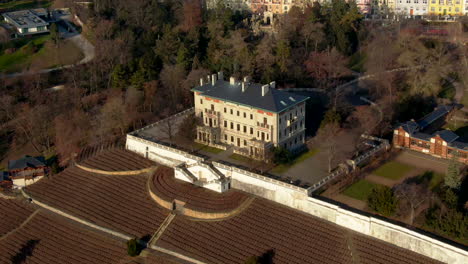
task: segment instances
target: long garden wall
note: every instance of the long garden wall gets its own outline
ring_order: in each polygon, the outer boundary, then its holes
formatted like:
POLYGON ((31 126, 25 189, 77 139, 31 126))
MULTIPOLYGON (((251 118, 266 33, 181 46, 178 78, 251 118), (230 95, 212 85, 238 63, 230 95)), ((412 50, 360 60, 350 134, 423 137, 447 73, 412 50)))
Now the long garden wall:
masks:
MULTIPOLYGON (((213 166, 220 172, 231 179, 231 187, 265 198, 302 211, 350 229, 373 237, 446 263, 468 263, 468 252, 456 247, 403 227, 376 218, 351 211, 334 204, 310 197, 309 190, 231 166, 220 163, 212 162, 213 166)), ((172 148, 143 139, 127 135, 127 149, 145 156, 147 146, 150 152, 158 153, 158 156, 167 156, 168 159, 194 166, 199 162, 205 162, 203 158, 172 148)), ((158 161, 156 157, 149 156, 148 158, 158 161)))

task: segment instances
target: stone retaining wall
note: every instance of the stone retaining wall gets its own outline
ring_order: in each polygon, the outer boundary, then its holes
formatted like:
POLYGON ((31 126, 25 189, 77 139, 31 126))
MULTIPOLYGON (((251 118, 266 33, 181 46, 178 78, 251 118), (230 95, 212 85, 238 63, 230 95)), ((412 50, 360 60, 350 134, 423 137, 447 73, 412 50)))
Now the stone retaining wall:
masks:
MULTIPOLYGON (((369 216, 351 211, 334 204, 310 197, 310 190, 270 178, 231 166, 216 162, 212 162, 215 168, 225 176, 231 178, 231 187, 256 195, 305 212, 358 232, 384 241, 446 263, 468 263, 468 252, 456 247, 404 227, 369 216)), ((163 155, 167 155, 172 159, 178 160, 183 163, 194 166, 200 161, 204 161, 204 159, 179 150, 128 135, 127 138, 127 149, 143 155, 146 147, 151 148, 157 153, 163 155)), ((194 214, 199 218, 201 215, 194 214)))
MULTIPOLYGON (((238 214, 247 208, 253 202, 254 198, 252 197, 243 202, 241 205, 233 210, 226 212, 206 212, 185 207, 183 209, 183 214, 189 217, 198 219, 211 220, 223 220, 227 218, 232 217, 238 214)), ((164 199, 160 197, 152 190, 151 185, 154 175, 148 178, 150 179, 147 182, 147 188, 152 199, 161 206, 169 210, 173 210, 173 201, 169 201, 164 199)))
POLYGON ((156 167, 151 167, 139 170, 127 171, 108 171, 90 168, 82 165, 76 164, 75 166, 83 170, 93 173, 107 175, 120 176, 137 175, 150 172, 151 171, 156 167))

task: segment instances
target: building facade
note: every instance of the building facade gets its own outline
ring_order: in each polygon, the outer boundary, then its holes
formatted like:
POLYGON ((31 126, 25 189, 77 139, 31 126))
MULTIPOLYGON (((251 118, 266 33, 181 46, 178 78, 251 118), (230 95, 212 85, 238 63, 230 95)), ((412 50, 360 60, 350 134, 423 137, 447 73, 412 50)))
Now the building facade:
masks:
POLYGON ((395 10, 396 14, 407 16, 427 15, 429 10, 429 6, 428 2, 432 0, 396 0, 396 6, 395 10))
POLYGON ((2 15, 5 21, 15 27, 16 30, 19 35, 27 35, 45 33, 49 32, 49 22, 46 21, 47 16, 51 15, 44 9, 40 8, 38 9, 26 10, 4 13, 2 15))
POLYGON ((468 143, 459 140, 459 136, 448 130, 442 130, 430 133, 442 123, 451 112, 453 108, 445 106, 439 108, 419 121, 409 121, 400 125, 394 129, 393 144, 395 147, 406 148, 440 158, 449 159, 456 157, 462 163, 468 164, 468 143))
POLYGON ((200 86, 193 88, 195 105, 195 115, 202 120, 202 125, 197 127, 197 142, 209 145, 222 145, 234 147, 234 152, 257 159, 264 159, 269 150, 276 145, 293 151, 305 144, 305 102, 308 97, 298 95, 282 91, 276 89, 275 82, 265 85, 250 82, 247 77, 240 81, 231 76, 230 81, 224 81, 222 72, 200 79, 200 86))
POLYGON ((444 16, 446 15, 455 16, 459 16, 463 14, 463 0, 429 0, 429 14, 432 15, 440 15, 444 16))
POLYGON ((33 183, 41 179, 46 176, 49 170, 45 163, 44 157, 36 157, 26 156, 18 160, 12 160, 8 162, 8 176, 15 186, 22 187, 33 183))
POLYGON ((399 0, 372 0, 370 1, 371 5, 371 13, 374 14, 386 15, 394 13, 396 5, 396 2, 394 2, 399 0))
POLYGON ((468 0, 462 0, 463 2, 463 15, 468 15, 468 0))

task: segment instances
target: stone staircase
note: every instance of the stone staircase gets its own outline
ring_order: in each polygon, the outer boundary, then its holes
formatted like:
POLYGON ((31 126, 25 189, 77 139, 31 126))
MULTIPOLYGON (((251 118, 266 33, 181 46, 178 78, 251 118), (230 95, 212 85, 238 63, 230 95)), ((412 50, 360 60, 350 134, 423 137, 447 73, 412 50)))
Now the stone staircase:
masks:
POLYGON ((174 212, 171 212, 166 218, 148 242, 148 247, 150 247, 155 246, 155 245, 158 240, 162 235, 166 229, 171 223, 174 219, 176 215, 174 212))

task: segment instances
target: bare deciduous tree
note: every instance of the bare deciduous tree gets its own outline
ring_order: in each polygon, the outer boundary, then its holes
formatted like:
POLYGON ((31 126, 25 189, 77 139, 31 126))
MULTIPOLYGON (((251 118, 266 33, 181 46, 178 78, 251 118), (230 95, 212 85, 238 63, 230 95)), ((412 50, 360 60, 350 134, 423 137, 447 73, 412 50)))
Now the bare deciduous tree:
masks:
POLYGON ((412 182, 405 182, 394 187, 396 196, 400 199, 400 211, 403 213, 409 211, 409 224, 413 225, 415 215, 415 211, 426 201, 427 201, 430 196, 430 192, 425 184, 418 183, 412 182))

